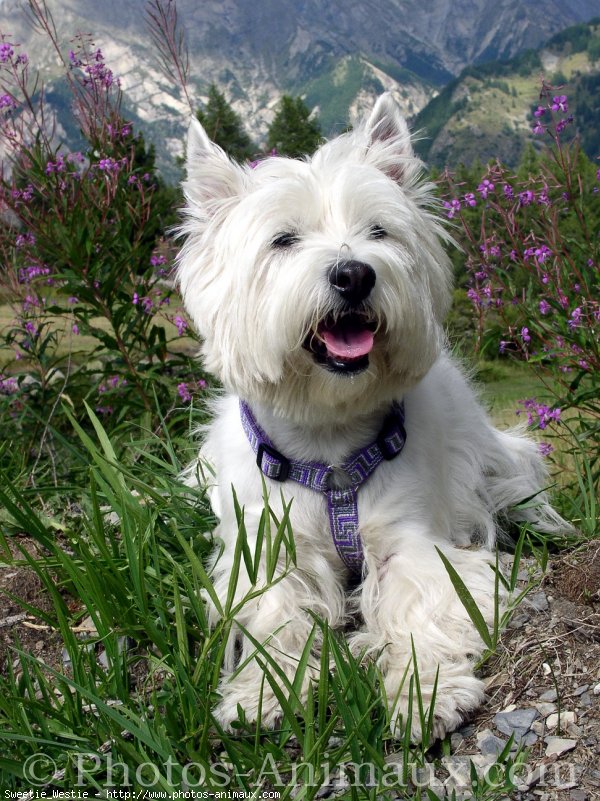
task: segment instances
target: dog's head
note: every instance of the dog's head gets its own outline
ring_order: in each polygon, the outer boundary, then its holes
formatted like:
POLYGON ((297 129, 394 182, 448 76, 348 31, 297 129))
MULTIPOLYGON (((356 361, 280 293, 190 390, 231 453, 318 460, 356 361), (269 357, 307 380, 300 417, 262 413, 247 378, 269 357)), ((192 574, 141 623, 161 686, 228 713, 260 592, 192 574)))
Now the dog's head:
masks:
POLYGON ((407 126, 394 100, 387 93, 379 99, 370 117, 353 131, 323 145, 310 160, 302 161, 279 157, 267 158, 253 167, 236 165, 210 140, 198 122, 192 122, 187 146, 186 221, 181 229, 188 236, 179 257, 178 277, 186 306, 202 338, 205 366, 222 380, 225 386, 248 400, 264 402, 299 419, 339 419, 383 405, 425 376, 443 345, 443 322, 450 300, 451 270, 440 241, 446 237, 434 211, 430 185, 421 181, 421 163, 414 155, 407 126))

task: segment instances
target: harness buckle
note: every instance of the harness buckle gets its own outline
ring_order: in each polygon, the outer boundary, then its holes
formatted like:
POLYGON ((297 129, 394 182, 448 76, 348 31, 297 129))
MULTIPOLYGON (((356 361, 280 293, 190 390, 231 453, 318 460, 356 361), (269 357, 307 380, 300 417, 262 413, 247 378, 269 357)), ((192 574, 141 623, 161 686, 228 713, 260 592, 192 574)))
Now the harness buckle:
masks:
POLYGON ((285 456, 269 445, 264 442, 260 442, 258 446, 256 463, 263 474, 269 478, 276 481, 283 482, 287 480, 290 470, 290 462, 285 456))

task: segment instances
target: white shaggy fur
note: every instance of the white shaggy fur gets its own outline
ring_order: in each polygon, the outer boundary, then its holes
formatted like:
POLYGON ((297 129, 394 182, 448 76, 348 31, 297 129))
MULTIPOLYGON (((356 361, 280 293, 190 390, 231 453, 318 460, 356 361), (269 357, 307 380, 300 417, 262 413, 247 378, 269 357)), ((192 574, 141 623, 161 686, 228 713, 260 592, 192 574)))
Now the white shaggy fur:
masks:
MULTIPOLYGON (((262 686, 262 722, 274 726, 280 713, 276 697, 253 658, 239 673, 234 670, 255 652, 249 635, 272 649, 281 668, 292 677, 317 613, 338 628, 359 612, 361 626, 349 635, 353 647, 378 661, 395 722, 406 716, 408 680, 403 683, 414 639, 424 700, 428 703, 439 667, 439 683, 435 707, 437 735, 455 727, 483 699, 483 686, 471 669, 483 645, 453 587, 434 546, 438 546, 455 566, 489 622, 493 617, 494 574, 490 564, 498 524, 522 500, 539 492, 537 508, 520 512, 547 529, 562 525, 543 494, 544 471, 534 443, 519 434, 496 431, 462 372, 444 351, 443 321, 450 303, 451 269, 441 243, 447 238, 437 218, 429 184, 421 181, 421 164, 413 153, 407 127, 390 95, 381 96, 370 118, 355 130, 322 146, 310 161, 268 158, 252 169, 233 164, 194 121, 189 134, 185 244, 180 254, 178 274, 185 304, 203 340, 204 365, 218 376, 229 393, 219 401, 200 456, 215 470, 210 495, 224 549, 213 570, 216 594, 225 602, 238 530, 231 492, 232 485, 243 508, 251 549, 263 508, 262 475, 240 422, 239 397, 246 400, 276 448, 289 458, 338 465, 375 438, 393 401, 405 400, 407 442, 400 456, 381 465, 358 492, 359 523, 365 554, 363 581, 352 597, 347 594, 347 572, 333 545, 324 496, 299 484, 267 481, 272 508, 281 515, 281 497, 292 499, 291 518, 297 551, 297 569, 241 609, 236 619, 240 627, 229 645, 218 716, 225 726, 237 718, 237 703, 255 720, 262 686), (328 271, 342 256, 371 265, 377 278, 367 302, 378 323, 368 368, 350 376, 326 370, 303 345, 306 337, 328 313, 339 310, 340 299, 327 280, 328 271), (298 242, 284 249, 272 247, 281 231, 296 234, 298 242), (374 224, 388 232, 381 240, 370 236, 374 224)), ((236 598, 242 598, 252 586, 242 567, 236 598)))

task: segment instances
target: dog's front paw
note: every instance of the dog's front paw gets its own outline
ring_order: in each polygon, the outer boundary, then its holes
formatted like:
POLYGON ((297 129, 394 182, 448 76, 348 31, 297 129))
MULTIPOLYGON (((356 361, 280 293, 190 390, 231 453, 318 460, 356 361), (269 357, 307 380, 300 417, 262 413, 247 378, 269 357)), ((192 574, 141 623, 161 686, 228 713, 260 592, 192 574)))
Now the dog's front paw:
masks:
POLYGON ((261 672, 246 670, 232 680, 226 681, 221 686, 222 699, 213 712, 214 718, 225 731, 231 732, 234 728, 232 724, 239 720, 240 716, 238 706, 243 709, 246 722, 255 723, 260 719, 261 726, 268 728, 274 728, 282 718, 282 710, 277 698, 268 682, 261 672))
MULTIPOLYGON (((446 734, 455 730, 470 712, 476 709, 482 702, 485 694, 483 682, 472 675, 455 676, 438 684, 434 698, 432 686, 421 686, 421 696, 424 722, 426 726, 431 717, 431 728, 429 734, 429 742, 443 738, 446 734), (430 714, 433 697, 433 715, 430 714)), ((417 693, 413 690, 412 704, 409 703, 408 678, 404 678, 404 685, 398 695, 398 690, 404 674, 399 672, 397 676, 387 675, 385 681, 387 695, 391 708, 391 733, 397 738, 401 738, 404 734, 406 727, 410 726, 412 742, 421 742, 425 735, 422 726, 417 693)))

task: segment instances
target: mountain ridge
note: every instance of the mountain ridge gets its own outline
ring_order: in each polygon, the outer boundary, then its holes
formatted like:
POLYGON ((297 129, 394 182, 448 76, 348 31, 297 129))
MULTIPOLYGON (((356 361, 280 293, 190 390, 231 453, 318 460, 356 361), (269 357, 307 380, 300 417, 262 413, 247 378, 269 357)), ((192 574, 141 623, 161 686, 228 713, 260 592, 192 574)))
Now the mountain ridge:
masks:
MULTIPOLYGON (((242 118, 255 139, 263 140, 282 93, 300 94, 318 111, 326 135, 340 131, 351 117, 370 105, 375 95, 386 89, 392 91, 408 117, 416 116, 446 83, 455 79, 466 65, 491 57, 502 58, 521 52, 527 44, 538 44, 571 23, 583 20, 597 10, 597 0, 539 0, 534 4, 525 0, 430 0, 426 7, 420 0, 390 0, 384 4, 369 0, 206 0, 178 0, 179 19, 187 37, 191 69, 190 89, 196 105, 204 100, 210 83, 216 83, 242 118)), ((179 90, 162 73, 149 32, 142 24, 145 0, 48 0, 64 47, 77 30, 90 31, 115 74, 121 77, 126 109, 157 147, 160 167, 168 174, 175 156, 180 155, 189 112, 179 90)), ((18 12, 19 0, 4 0, 0 4, 0 30, 33 49, 45 80, 56 81, 56 58, 49 47, 34 36, 18 12)))

